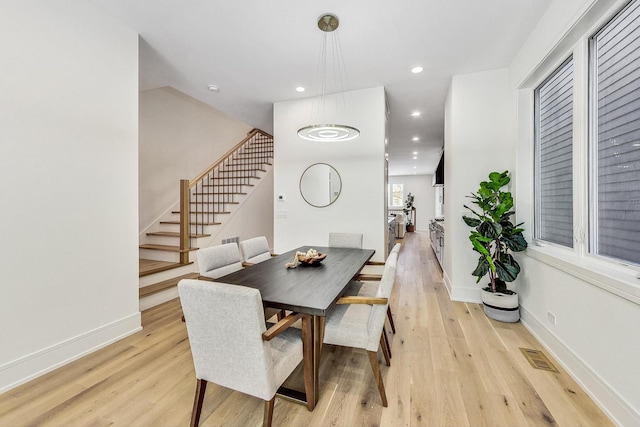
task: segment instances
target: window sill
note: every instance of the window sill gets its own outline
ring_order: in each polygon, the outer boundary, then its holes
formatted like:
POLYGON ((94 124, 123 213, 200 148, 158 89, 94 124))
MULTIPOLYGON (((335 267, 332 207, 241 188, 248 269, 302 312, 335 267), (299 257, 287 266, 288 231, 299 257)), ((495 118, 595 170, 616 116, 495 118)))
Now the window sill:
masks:
POLYGON ((592 258, 586 259, 580 259, 571 251, 565 249, 549 246, 529 246, 526 251, 526 255, 602 289, 634 303, 640 305, 640 280, 637 271, 622 265, 616 266, 592 258))

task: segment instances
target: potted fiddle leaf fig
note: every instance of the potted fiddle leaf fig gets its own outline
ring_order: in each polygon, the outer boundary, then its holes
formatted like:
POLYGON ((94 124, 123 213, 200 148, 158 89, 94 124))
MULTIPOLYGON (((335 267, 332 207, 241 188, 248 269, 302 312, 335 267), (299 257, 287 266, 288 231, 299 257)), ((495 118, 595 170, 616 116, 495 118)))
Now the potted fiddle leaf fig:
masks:
POLYGON ((405 201, 405 205, 404 206, 403 211, 406 217, 406 232, 413 232, 415 229, 413 214, 414 214, 414 196, 409 192, 405 201))
POLYGON ((491 318, 507 322, 517 322, 519 318, 519 306, 517 293, 507 288, 507 283, 514 281, 520 272, 520 266, 513 256, 511 252, 522 252, 528 247, 520 226, 524 223, 514 224, 510 219, 516 212, 512 210, 513 200, 511 192, 501 190, 511 181, 507 171, 501 173, 497 172, 489 173, 489 181, 481 181, 479 191, 468 196, 478 208, 463 205, 470 211, 470 216, 463 216, 465 223, 472 228, 469 238, 473 246, 473 250, 479 253, 478 263, 472 275, 477 277, 477 282, 481 281, 484 276, 489 275, 489 284, 482 289, 482 298, 485 313, 491 318))

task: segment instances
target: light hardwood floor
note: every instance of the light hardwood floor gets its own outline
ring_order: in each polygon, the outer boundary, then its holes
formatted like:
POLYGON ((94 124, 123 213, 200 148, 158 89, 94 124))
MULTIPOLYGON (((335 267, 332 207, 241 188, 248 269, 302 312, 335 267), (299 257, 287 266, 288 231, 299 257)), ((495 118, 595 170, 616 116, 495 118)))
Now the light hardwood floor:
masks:
MULTIPOLYGON (((559 373, 533 369, 522 355, 519 347, 543 349, 521 324, 503 324, 487 319, 479 305, 451 302, 442 281, 442 275, 425 233, 407 233, 400 255, 392 303, 397 334, 388 333, 392 346, 391 367, 385 366, 379 353, 389 406, 383 409, 365 351, 325 346, 320 371, 320 398, 315 410, 309 413, 303 405, 276 398, 274 425, 279 426, 558 426, 607 426, 612 424, 603 413, 554 360, 559 373)), ((0 395, 0 426, 188 426, 195 388, 195 378, 185 326, 180 320, 181 312, 179 302, 175 300, 143 312, 143 331, 24 385, 0 395)), ((261 400, 209 384, 200 426, 261 426, 263 404, 261 400)))

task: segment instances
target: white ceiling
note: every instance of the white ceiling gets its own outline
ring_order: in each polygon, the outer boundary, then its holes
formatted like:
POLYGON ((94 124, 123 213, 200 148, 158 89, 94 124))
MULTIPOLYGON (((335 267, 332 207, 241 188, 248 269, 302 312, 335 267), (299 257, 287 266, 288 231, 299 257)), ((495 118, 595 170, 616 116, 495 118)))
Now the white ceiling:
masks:
POLYGON ((272 103, 316 95, 319 87, 318 58, 322 33, 316 27, 318 17, 328 12, 337 15, 340 20, 339 34, 349 90, 382 86, 386 88, 390 112, 389 175, 430 174, 436 167, 443 144, 445 99, 452 76, 506 67, 552 0, 329 0, 312 2, 303 0, 254 0, 232 1, 198 0, 87 0, 126 24, 140 34, 140 90, 171 86, 252 126, 273 132, 272 103), (421 74, 411 74, 410 69, 418 65, 425 69, 421 74), (220 92, 208 91, 208 84, 218 84, 220 92), (297 86, 307 87, 306 93, 295 92, 297 86), (420 118, 410 117, 412 111, 421 111, 420 118), (414 136, 421 138, 418 142, 411 141, 414 136), (412 159, 414 151, 418 152, 416 160, 412 159))

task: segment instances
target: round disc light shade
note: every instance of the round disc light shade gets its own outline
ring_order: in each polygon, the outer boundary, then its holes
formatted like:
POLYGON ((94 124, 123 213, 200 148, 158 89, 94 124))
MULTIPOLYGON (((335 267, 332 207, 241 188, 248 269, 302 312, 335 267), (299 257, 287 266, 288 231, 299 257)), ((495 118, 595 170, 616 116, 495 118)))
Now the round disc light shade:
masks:
POLYGON ((304 127, 298 130, 298 136, 306 140, 320 142, 329 142, 348 141, 357 138, 361 132, 357 129, 350 126, 335 124, 321 124, 317 125, 312 125, 304 127))

